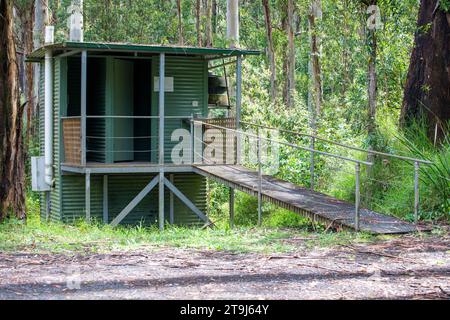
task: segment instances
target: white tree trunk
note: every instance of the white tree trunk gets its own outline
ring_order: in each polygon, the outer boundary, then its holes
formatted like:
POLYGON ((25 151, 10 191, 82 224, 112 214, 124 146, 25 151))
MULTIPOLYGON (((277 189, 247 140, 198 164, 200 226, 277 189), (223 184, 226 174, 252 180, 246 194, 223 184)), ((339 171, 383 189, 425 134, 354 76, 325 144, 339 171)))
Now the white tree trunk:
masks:
POLYGON ((227 0, 227 38, 229 39, 230 43, 230 47, 234 48, 239 46, 239 1, 237 0, 227 0))

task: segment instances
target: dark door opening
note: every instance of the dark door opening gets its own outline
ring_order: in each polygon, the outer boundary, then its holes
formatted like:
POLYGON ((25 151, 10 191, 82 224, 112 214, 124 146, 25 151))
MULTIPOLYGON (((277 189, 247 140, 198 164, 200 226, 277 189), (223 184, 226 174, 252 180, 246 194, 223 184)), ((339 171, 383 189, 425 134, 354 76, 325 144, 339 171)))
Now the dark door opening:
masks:
MULTIPOLYGON (((151 116, 151 88, 151 60, 134 60, 134 115, 140 117, 147 117, 151 116)), ((144 162, 150 162, 151 160, 152 139, 151 134, 151 119, 147 118, 148 119, 134 119, 134 136, 136 137, 134 147, 135 152, 134 157, 135 161, 144 162)))

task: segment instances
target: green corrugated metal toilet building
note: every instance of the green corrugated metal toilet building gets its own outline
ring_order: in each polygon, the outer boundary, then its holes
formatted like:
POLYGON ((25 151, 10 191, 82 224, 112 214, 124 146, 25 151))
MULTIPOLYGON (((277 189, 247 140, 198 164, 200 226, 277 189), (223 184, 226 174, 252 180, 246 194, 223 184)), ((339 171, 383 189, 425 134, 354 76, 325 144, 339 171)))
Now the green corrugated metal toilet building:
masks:
MULTIPOLYGON (((41 218, 45 220, 69 222, 84 218, 89 221, 93 219, 114 225, 143 223, 147 225, 156 224, 163 228, 165 223, 184 225, 201 225, 210 221, 205 214, 207 207, 206 178, 196 174, 191 161, 174 163, 172 157, 173 147, 181 141, 172 137, 175 129, 183 129, 189 133, 194 129, 193 118, 207 118, 209 113, 208 102, 208 73, 210 65, 236 63, 236 102, 233 111, 236 127, 239 123, 241 99, 241 74, 242 56, 259 53, 247 50, 80 42, 66 42, 44 46, 27 57, 30 62, 40 63, 39 126, 40 156, 32 159, 33 175, 33 190, 41 192, 41 218)), ((190 154, 188 158, 193 160, 196 146, 192 136, 190 154)))

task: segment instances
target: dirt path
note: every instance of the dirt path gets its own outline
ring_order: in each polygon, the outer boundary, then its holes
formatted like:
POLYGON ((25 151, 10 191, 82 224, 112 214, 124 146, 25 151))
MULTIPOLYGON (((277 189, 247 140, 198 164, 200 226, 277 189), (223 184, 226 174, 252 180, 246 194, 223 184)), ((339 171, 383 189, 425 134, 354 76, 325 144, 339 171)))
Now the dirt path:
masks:
POLYGON ((404 237, 368 245, 340 246, 329 248, 299 249, 297 253, 268 255, 258 254, 237 254, 226 252, 170 248, 146 249, 130 252, 117 252, 109 254, 65 255, 45 255, 0 253, 0 299, 387 299, 450 299, 450 240, 431 238, 423 240, 412 237, 404 237))

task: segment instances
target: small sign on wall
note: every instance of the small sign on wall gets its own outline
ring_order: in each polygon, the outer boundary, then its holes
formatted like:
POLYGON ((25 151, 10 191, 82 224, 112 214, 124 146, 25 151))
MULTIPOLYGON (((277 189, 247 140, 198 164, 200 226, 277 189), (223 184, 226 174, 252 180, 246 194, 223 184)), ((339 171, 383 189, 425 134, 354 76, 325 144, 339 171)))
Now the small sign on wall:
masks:
MULTIPOLYGON (((172 77, 165 77, 165 92, 174 92, 174 78, 172 77)), ((154 92, 159 92, 159 77, 154 77, 154 92)))

